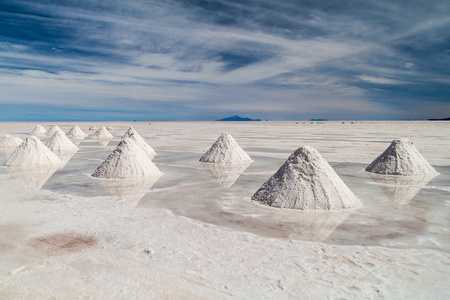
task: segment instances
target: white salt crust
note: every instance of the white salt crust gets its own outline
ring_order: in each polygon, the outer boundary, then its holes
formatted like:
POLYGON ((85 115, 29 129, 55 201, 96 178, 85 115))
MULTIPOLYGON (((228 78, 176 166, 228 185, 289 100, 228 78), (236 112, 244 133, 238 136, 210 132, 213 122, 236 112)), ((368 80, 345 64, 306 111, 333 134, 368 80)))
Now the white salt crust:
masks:
POLYGON ((256 193, 252 196, 252 200, 275 207, 308 210, 333 210, 360 207, 361 203, 327 162, 316 149, 308 146, 303 146, 295 151, 273 176, 268 179, 256 193))
POLYGON ((244 151, 230 134, 224 133, 217 140, 205 154, 200 158, 200 162, 211 163, 239 163, 252 162, 252 160, 248 154, 244 151))

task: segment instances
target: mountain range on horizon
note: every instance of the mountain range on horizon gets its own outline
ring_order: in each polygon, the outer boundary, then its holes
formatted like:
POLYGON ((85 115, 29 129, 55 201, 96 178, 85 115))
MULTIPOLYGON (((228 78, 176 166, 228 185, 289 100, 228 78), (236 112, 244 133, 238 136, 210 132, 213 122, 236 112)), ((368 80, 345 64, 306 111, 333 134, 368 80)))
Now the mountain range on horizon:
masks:
POLYGON ((261 119, 253 119, 246 117, 241 117, 237 115, 236 115, 225 118, 216 120, 217 121, 261 121, 261 119))

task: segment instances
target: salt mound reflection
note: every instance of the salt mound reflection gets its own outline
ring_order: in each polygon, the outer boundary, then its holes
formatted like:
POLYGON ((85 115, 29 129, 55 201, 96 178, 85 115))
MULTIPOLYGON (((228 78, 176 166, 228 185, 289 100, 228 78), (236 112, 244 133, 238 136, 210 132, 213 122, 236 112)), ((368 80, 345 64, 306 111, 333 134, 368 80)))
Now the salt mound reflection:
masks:
POLYGON ((246 163, 201 163, 202 166, 210 173, 213 178, 217 180, 220 186, 226 189, 230 188, 237 180, 244 171, 249 167, 252 162, 248 162, 246 163))
POLYGON ((160 175, 152 177, 143 179, 104 179, 92 177, 97 183, 101 186, 110 194, 114 196, 117 196, 125 200, 133 202, 138 202, 151 188, 159 179, 162 176, 160 175))
POLYGON ((380 175, 371 173, 370 175, 375 182, 379 184, 381 188, 389 198, 396 203, 401 205, 410 203, 416 194, 430 181, 438 175, 434 174, 421 176, 409 176, 387 175, 380 175))
POLYGON ((42 187, 59 168, 61 166, 59 165, 50 165, 31 167, 33 168, 27 167, 5 167, 8 173, 28 186, 37 189, 41 189, 42 187))

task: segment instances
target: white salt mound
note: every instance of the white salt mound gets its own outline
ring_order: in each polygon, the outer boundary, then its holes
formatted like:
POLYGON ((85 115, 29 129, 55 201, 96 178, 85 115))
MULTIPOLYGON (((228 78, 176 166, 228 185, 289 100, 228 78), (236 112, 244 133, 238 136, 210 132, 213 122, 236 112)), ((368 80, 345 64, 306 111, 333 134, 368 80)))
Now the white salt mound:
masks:
POLYGON ((413 142, 406 139, 395 139, 388 148, 367 167, 366 171, 379 174, 398 175, 408 176, 437 174, 437 172, 419 152, 414 145, 413 142))
POLYGON ((78 151, 79 149, 66 135, 61 133, 62 132, 57 131, 49 141, 45 144, 52 152, 57 153, 73 153, 78 151))
POLYGON ((268 179, 256 193, 252 196, 252 200, 261 202, 268 205, 281 208, 287 208, 307 210, 329 210, 350 208, 354 208, 360 206, 360 202, 328 163, 315 148, 304 146, 295 151, 273 176, 268 179))
POLYGON ((135 179, 156 177, 161 175, 161 173, 144 151, 130 138, 123 138, 115 149, 108 157, 105 161, 102 162, 92 175, 92 177, 114 179, 135 179))
POLYGON ((54 132, 59 132, 64 135, 66 134, 56 125, 54 125, 52 126, 46 131, 45 136, 47 137, 51 137, 56 133, 54 132))
POLYGON ((76 125, 74 125, 67 134, 67 137, 75 139, 82 139, 89 135, 85 133, 76 125))
POLYGON ((94 139, 101 139, 105 140, 106 139, 111 139, 114 137, 109 132, 103 125, 103 127, 96 131, 91 138, 94 139))
POLYGON ((4 165, 7 166, 18 166, 22 167, 37 166, 57 164, 61 163, 61 160, 42 143, 38 138, 31 136, 24 140, 11 155, 6 158, 4 165))
POLYGON ((151 160, 155 157, 156 153, 154 149, 144 141, 144 140, 136 131, 133 127, 130 127, 127 131, 122 137, 122 139, 125 138, 129 138, 131 139, 144 150, 151 160))
POLYGON ((20 145, 23 141, 21 138, 15 137, 10 135, 6 135, 5 137, 0 140, 0 148, 15 148, 20 145))
POLYGON ((47 131, 47 129, 41 125, 37 125, 33 130, 31 133, 33 135, 37 136, 41 136, 45 135, 45 134, 47 131))
POLYGON ((94 131, 95 129, 95 131, 99 129, 94 125, 89 128, 90 131, 94 131))
POLYGON ((200 158, 200 162, 211 163, 237 163, 252 162, 252 160, 249 156, 238 144, 235 140, 230 134, 224 133, 218 139, 204 155, 200 158))

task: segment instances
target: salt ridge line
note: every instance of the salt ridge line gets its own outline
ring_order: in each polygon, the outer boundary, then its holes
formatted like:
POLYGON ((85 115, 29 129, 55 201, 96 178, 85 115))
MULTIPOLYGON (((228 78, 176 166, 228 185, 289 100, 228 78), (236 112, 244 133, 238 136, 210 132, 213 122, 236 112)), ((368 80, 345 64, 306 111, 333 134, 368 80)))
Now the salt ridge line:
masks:
POLYGON ((201 157, 199 161, 206 163, 240 163, 251 162, 253 161, 247 153, 243 150, 232 136, 227 133, 223 133, 205 154, 201 157))
POLYGON ((145 141, 137 132, 133 127, 130 127, 127 131, 122 137, 122 139, 126 138, 130 138, 138 145, 144 150, 150 159, 153 159, 156 155, 157 154, 153 148, 147 143, 145 141))
POLYGON ((371 163, 366 169, 367 172, 380 174, 409 176, 422 175, 428 175, 439 174, 420 153, 414 145, 412 141, 405 139, 395 139, 386 150, 371 163))
POLYGON ((123 138, 121 141, 112 153, 106 158, 94 172, 92 176, 97 178, 118 179, 137 179, 157 177, 161 176, 162 174, 158 168, 153 164, 151 160, 138 144, 137 145, 131 138, 123 138))
POLYGON ((59 164, 61 163, 61 160, 42 143, 37 137, 31 136, 26 139, 23 143, 19 145, 15 151, 9 156, 7 158, 4 164, 6 166, 11 166, 26 167, 46 165, 59 164))
POLYGON ((361 203, 327 162, 316 149, 308 146, 304 146, 297 149, 279 169, 275 174, 268 179, 256 193, 252 196, 252 200, 260 202, 274 207, 307 210, 334 210, 360 207, 361 203))
POLYGON ((61 133, 62 132, 57 131, 47 143, 45 144, 52 152, 60 154, 77 152, 79 149, 66 135, 61 133))

